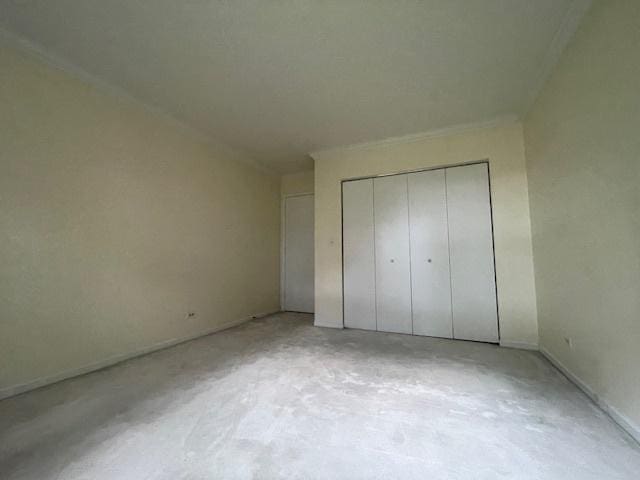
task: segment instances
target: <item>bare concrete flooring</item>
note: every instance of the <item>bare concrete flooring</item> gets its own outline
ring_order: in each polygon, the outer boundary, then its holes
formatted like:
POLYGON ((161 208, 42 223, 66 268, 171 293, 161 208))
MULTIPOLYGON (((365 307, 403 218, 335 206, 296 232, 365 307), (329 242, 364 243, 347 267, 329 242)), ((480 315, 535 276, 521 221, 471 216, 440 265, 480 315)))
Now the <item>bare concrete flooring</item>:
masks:
POLYGON ((360 331, 313 328, 310 315, 279 314, 103 370, 0 402, 0 479, 136 479, 269 479, 273 478, 328 479, 392 478, 397 479, 640 479, 640 447, 537 353, 500 348, 483 344, 360 331))

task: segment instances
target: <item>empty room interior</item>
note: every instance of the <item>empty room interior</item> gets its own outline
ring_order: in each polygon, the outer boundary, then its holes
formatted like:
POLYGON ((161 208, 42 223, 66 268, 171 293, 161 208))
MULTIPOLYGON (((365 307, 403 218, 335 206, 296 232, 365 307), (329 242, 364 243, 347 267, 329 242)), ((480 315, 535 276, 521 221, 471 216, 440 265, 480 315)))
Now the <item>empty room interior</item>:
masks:
POLYGON ((0 480, 408 479, 636 480, 640 478, 640 1, 636 0, 58 0, 0 0, 0 480))

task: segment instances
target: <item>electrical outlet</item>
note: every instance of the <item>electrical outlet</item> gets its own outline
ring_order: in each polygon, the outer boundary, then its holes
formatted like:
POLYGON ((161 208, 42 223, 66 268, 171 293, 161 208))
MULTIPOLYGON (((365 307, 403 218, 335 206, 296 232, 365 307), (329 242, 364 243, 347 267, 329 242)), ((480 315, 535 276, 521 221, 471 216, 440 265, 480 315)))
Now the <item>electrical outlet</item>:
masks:
POLYGON ((194 312, 188 312, 187 314, 187 318, 192 318, 196 317, 196 313, 194 312))
POLYGON ((569 337, 564 337, 564 340, 568 347, 571 349, 573 348, 573 343, 571 338, 569 337))

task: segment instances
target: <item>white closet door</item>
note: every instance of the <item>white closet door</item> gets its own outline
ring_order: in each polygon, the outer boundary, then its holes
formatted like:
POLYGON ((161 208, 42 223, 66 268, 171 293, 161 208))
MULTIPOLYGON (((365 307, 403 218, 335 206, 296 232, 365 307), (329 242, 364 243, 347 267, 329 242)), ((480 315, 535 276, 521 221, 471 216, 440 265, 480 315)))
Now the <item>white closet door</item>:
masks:
POLYGON ((487 163, 466 166, 446 168, 447 203, 449 228, 452 302, 454 338, 460 339, 493 342, 498 342, 498 330, 490 202, 487 163))
POLYGON ((374 221, 373 206, 373 179, 344 182, 342 187, 343 193, 343 275, 344 327, 376 330, 375 293, 374 221))
POLYGON ((408 179, 410 228, 413 334, 452 338, 451 288, 450 281, 448 232, 445 179, 444 169, 409 174, 408 179))
POLYGON ((303 196, 286 197, 285 204, 284 287, 284 310, 291 311, 313 313, 314 308, 314 195, 301 195, 303 196))
POLYGON ((377 330, 381 331, 412 334, 409 238, 407 185, 407 175, 396 175, 374 179, 375 252, 376 260, 376 296, 377 330))

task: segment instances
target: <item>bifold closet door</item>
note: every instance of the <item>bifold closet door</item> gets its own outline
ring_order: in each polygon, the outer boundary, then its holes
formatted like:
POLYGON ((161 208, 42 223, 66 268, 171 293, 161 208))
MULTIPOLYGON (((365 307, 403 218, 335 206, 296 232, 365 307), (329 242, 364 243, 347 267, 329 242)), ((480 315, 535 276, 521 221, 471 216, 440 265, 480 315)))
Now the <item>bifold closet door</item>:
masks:
POLYGON ((407 183, 407 175, 394 175, 374 179, 374 205, 376 282, 375 286, 377 323, 377 330, 398 333, 412 333, 410 264, 407 183))
POLYGON ((447 202, 449 234, 453 325, 454 338, 458 339, 493 342, 498 342, 498 329, 490 200, 487 163, 447 168, 446 175, 447 202))
POLYGON ((343 279, 344 327, 376 330, 375 291, 374 219, 373 202, 373 179, 343 182, 342 187, 343 231, 343 279))
POLYGON ((420 335, 453 338, 450 279, 447 211, 445 178, 445 171, 440 169, 408 174, 408 185, 410 234, 413 334, 420 335))

